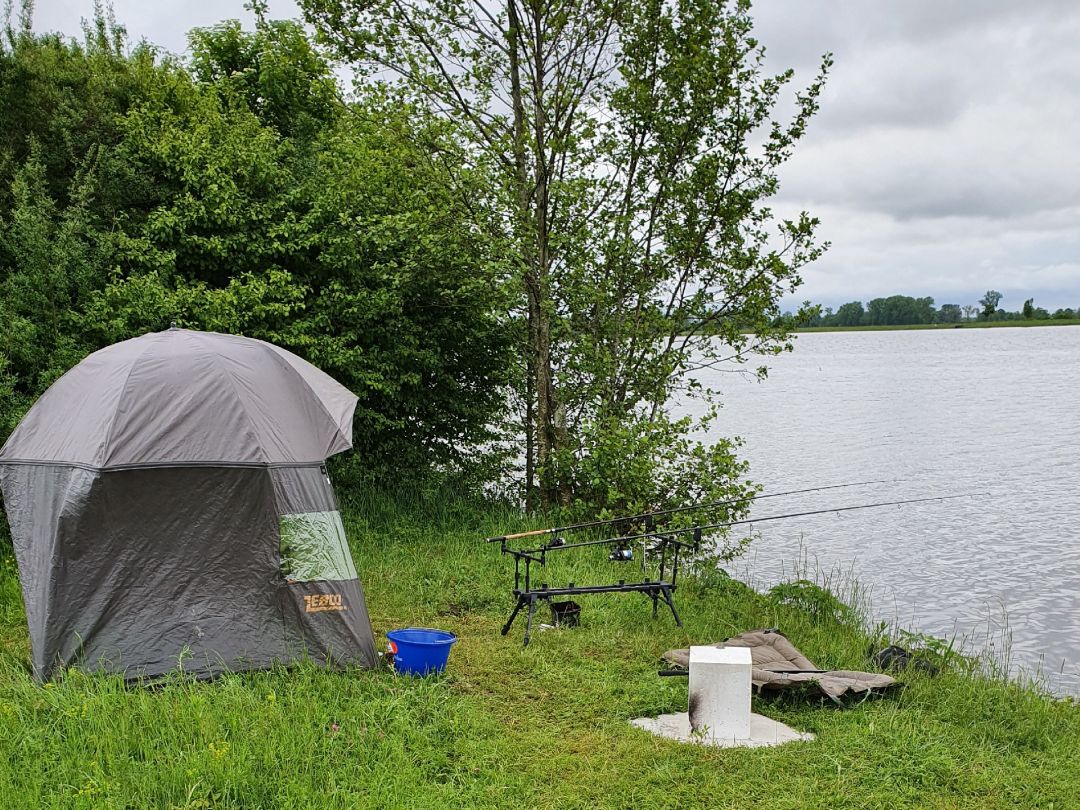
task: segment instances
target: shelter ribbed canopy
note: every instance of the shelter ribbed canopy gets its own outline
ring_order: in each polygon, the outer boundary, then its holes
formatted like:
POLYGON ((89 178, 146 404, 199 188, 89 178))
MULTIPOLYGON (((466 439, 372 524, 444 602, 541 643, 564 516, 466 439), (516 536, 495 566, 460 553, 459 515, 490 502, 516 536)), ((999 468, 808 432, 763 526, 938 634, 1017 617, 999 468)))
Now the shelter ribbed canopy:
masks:
POLYGON ((251 338, 174 328, 125 341, 94 352, 57 381, 38 400, 0 450, 0 462, 51 462, 105 469, 131 466, 205 464, 238 465, 321 463, 327 457, 350 448, 356 396, 310 363, 279 347, 251 338))

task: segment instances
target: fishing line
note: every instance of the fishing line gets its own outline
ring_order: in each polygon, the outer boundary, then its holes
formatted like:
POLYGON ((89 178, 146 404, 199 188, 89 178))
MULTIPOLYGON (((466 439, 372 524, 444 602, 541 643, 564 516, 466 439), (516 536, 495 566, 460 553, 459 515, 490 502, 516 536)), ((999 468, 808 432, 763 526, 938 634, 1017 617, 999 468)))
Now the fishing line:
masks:
POLYGON ((643 513, 634 515, 574 524, 566 526, 535 530, 501 536, 486 538, 486 542, 496 542, 546 534, 555 534, 627 521, 632 521, 656 516, 680 513, 688 511, 736 505, 746 501, 756 501, 780 497, 837 489, 888 483, 900 483, 900 479, 882 479, 882 480, 855 482, 751 496, 747 498, 723 500, 643 513))

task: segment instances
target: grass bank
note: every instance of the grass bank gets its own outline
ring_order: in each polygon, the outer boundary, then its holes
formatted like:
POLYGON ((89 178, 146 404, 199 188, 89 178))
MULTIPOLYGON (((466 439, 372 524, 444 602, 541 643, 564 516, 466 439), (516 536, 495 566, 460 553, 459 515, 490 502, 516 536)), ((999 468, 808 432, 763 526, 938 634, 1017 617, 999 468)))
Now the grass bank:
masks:
MULTIPOLYGON (((686 627, 675 629, 669 615, 651 620, 647 601, 633 596, 582 597, 583 627, 537 634, 529 648, 522 649, 520 625, 506 639, 497 632, 509 608, 507 561, 477 539, 515 526, 512 515, 478 510, 451 498, 410 502, 342 493, 346 518, 377 634, 409 624, 448 628, 460 636, 446 677, 419 680, 366 671, 326 672, 313 667, 226 676, 210 684, 171 679, 153 689, 127 687, 117 678, 71 674, 45 688, 34 685, 26 671, 29 641, 11 558, 0 564, 0 808, 418 808, 487 807, 934 808, 1075 807, 1080 790, 1080 710, 1068 702, 1047 700, 1033 690, 953 668, 936 678, 909 674, 899 695, 844 711, 798 699, 755 700, 755 710, 817 735, 817 741, 759 750, 717 750, 657 740, 627 724, 631 717, 685 710, 686 680, 656 677, 658 655, 667 648, 718 639, 758 627, 781 627, 812 659, 828 668, 865 668, 868 637, 843 609, 808 610, 760 595, 720 574, 684 581, 677 597, 686 627)), ((599 552, 574 570, 552 569, 551 580, 611 577, 613 565, 599 552)))
POLYGON ((1080 325, 1080 319, 1042 319, 1040 320, 1022 320, 987 322, 977 321, 964 322, 957 324, 921 324, 899 325, 799 327, 792 331, 799 333, 820 332, 921 330, 954 329, 977 329, 1007 327, 1068 326, 1080 325))

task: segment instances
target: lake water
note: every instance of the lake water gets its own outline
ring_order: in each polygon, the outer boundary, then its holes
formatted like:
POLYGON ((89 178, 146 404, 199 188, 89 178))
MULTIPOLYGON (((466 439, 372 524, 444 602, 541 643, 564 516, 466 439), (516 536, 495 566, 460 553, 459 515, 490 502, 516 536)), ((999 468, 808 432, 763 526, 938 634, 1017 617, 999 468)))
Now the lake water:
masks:
POLYGON ((1080 694, 1080 326, 802 334, 794 352, 771 360, 769 378, 761 383, 738 374, 715 372, 709 382, 721 391, 724 406, 715 434, 743 436, 752 479, 764 484, 767 492, 874 479, 898 479, 896 483, 766 500, 755 506, 753 516, 956 493, 985 492, 989 496, 824 515, 756 524, 760 536, 738 568, 760 588, 790 576, 801 554, 817 572, 849 571, 870 593, 876 617, 936 635, 965 637, 978 648, 990 645, 1015 668, 1040 671, 1056 692, 1080 694))

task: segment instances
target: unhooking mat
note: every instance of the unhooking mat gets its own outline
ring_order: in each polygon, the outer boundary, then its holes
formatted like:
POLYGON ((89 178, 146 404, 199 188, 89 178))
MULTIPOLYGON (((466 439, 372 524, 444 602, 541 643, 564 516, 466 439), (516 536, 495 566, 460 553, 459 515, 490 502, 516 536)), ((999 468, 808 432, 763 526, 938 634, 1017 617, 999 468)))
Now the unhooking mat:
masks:
MULTIPOLYGON (((714 645, 719 648, 728 647, 748 647, 751 651, 753 686, 759 691, 775 691, 810 682, 834 702, 841 703, 841 698, 849 695, 859 700, 885 692, 899 684, 894 678, 884 674, 842 670, 822 671, 779 631, 772 628, 745 632, 714 645)), ((663 658, 676 666, 689 668, 689 649, 674 649, 664 653, 663 658)))

